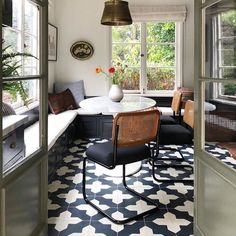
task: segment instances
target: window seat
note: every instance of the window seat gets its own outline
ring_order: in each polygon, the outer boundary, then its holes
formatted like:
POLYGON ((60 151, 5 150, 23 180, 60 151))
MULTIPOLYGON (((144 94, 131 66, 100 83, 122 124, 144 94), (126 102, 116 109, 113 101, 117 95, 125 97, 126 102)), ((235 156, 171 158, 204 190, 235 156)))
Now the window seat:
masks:
MULTIPOLYGON (((48 150, 50 150, 57 140, 65 131, 78 115, 96 115, 100 113, 88 111, 81 108, 77 108, 79 109, 65 111, 61 113, 56 115, 54 114, 49 114, 48 117, 48 150)), ((39 142, 38 138, 33 139, 32 141, 32 137, 39 137, 39 120, 32 125, 26 128, 25 131, 26 156, 27 155, 38 149, 39 145, 38 140, 39 142)))
POLYGON ((60 113, 59 115, 51 114, 48 117, 48 150, 50 150, 57 140, 65 131, 74 120, 78 114, 77 110, 71 110, 60 113))
MULTIPOLYGON (((57 165, 61 159, 61 153, 66 149, 68 145, 75 140, 75 138, 79 136, 78 132, 79 128, 78 117, 85 116, 97 115, 99 113, 95 112, 87 111, 81 108, 78 109, 65 111, 56 115, 54 114, 49 114, 48 117, 48 157, 49 175, 49 179, 53 174, 57 165)), ((24 129, 24 137, 26 149, 26 156, 28 156, 34 152, 39 148, 39 121, 24 129)))
MULTIPOLYGON (((61 113, 57 115, 53 114, 49 114, 48 117, 48 150, 50 150, 57 140, 64 132, 73 121, 77 115, 78 114, 77 110, 69 110, 71 111, 66 111, 61 113)), ((39 148, 39 139, 37 138, 33 139, 32 137, 39 137, 39 121, 33 124, 25 129, 25 135, 24 133, 25 139, 26 151, 26 155, 28 155, 39 148)))
MULTIPOLYGON (((61 113, 57 115, 53 114, 48 114, 48 173, 48 178, 50 179, 54 173, 58 164, 62 158, 61 154, 67 147, 70 142, 74 141, 76 133, 76 128, 75 121, 78 114, 77 110, 70 110, 61 113)), ((25 129, 24 137, 25 141, 26 149, 26 156, 27 156, 35 151, 39 148, 39 121, 33 124, 25 129)))

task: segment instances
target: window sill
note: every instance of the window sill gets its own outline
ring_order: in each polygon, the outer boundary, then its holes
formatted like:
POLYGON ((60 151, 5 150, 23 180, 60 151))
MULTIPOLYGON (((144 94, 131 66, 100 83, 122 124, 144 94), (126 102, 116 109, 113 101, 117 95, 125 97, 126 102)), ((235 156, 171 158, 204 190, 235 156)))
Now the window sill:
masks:
POLYGON ((39 106, 39 102, 37 101, 31 103, 27 106, 29 107, 23 106, 16 109, 15 110, 16 114, 22 114, 35 108, 38 106, 39 106))
POLYGON ((213 99, 213 101, 220 102, 218 103, 225 104, 235 106, 236 106, 236 101, 228 100, 220 98, 216 98, 218 99, 213 99))
POLYGON ((173 91, 167 91, 152 93, 141 93, 143 94, 139 93, 132 93, 126 92, 124 91, 125 96, 126 94, 129 95, 137 96, 137 95, 145 97, 173 97, 173 91))

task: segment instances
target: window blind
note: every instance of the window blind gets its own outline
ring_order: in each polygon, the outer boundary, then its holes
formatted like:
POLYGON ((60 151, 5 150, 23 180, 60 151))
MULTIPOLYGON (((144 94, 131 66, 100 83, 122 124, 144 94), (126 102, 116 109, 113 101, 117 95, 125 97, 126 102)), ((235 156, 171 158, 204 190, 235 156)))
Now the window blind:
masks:
POLYGON ((186 6, 182 5, 169 5, 149 6, 134 6, 130 5, 130 10, 133 21, 140 22, 161 21, 173 21, 184 22, 186 18, 187 12, 186 6))

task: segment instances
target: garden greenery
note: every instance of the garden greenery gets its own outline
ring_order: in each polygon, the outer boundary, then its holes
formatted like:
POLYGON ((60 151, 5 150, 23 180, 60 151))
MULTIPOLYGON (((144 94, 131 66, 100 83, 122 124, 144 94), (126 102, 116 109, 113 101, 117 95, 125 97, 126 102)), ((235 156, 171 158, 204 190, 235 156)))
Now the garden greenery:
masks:
MULTIPOLYGON (((12 46, 8 46, 2 49, 2 76, 6 78, 7 77, 12 77, 19 76, 19 72, 18 72, 22 65, 21 63, 22 57, 34 57, 34 56, 28 53, 12 52, 11 47, 12 46)), ((26 87, 23 81, 13 81, 3 82, 3 90, 5 90, 9 92, 12 96, 15 101, 16 99, 18 94, 19 94, 25 106, 26 105, 27 107, 28 103, 27 86, 26 87)))

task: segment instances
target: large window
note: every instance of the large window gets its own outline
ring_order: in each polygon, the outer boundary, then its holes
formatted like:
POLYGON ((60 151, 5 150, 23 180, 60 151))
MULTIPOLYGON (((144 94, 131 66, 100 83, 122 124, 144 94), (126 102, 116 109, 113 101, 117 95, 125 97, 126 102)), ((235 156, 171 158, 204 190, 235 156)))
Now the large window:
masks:
POLYGON ((121 82, 122 88, 128 91, 142 93, 151 93, 159 91, 173 91, 176 87, 180 86, 181 74, 180 67, 182 61, 177 62, 177 58, 181 60, 180 52, 181 45, 179 34, 181 34, 180 29, 180 23, 172 22, 149 22, 147 23, 135 23, 129 26, 115 27, 112 28, 112 59, 113 63, 120 62, 127 65, 129 73, 121 82))
MULTIPOLYGON (((214 62, 215 68, 213 68, 213 76, 218 78, 227 79, 236 79, 236 56, 235 52, 236 38, 235 31, 236 33, 236 13, 235 9, 230 11, 225 12, 216 15, 213 19, 215 44, 214 47, 214 56, 213 60, 214 62)), ((219 83, 216 87, 216 96, 223 98, 231 99, 236 100, 236 84, 232 83, 219 83)))
POLYGON ((12 27, 3 27, 3 54, 6 56, 3 65, 3 77, 8 78, 12 78, 11 80, 5 80, 8 82, 4 82, 3 101, 11 104, 14 109, 18 108, 24 105, 28 105, 38 100, 38 84, 37 80, 23 80, 19 81, 13 78, 17 77, 24 77, 38 75, 39 73, 39 11, 37 6, 30 1, 26 0, 12 0, 13 12, 13 20, 12 27))

